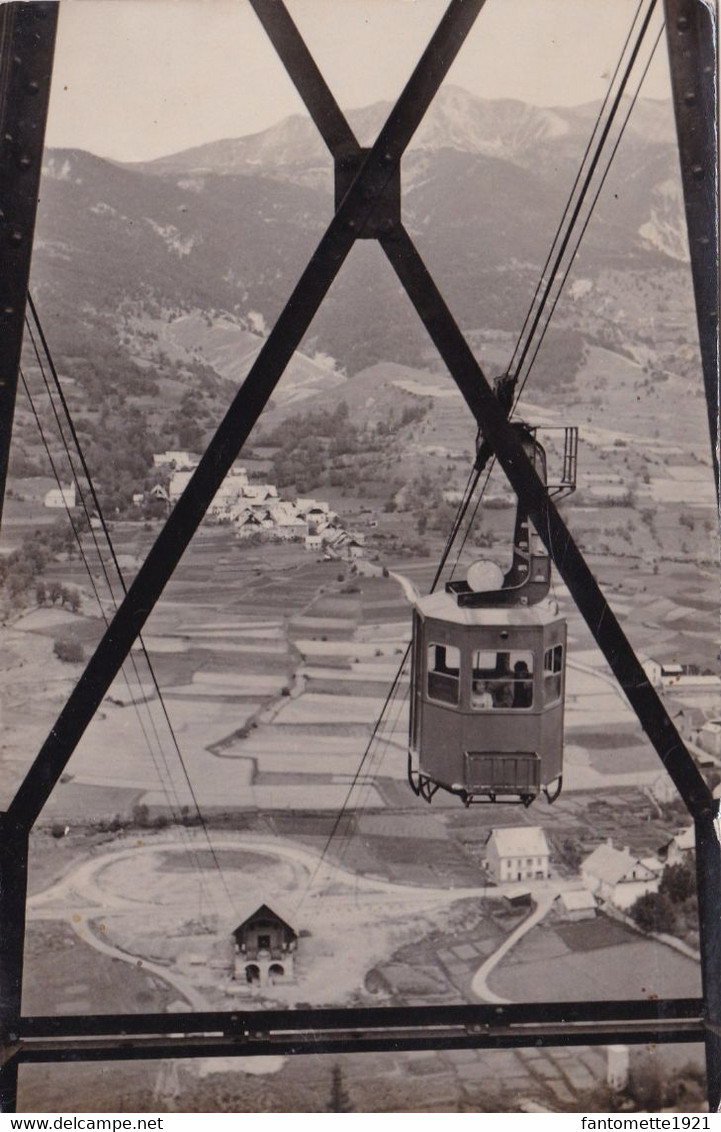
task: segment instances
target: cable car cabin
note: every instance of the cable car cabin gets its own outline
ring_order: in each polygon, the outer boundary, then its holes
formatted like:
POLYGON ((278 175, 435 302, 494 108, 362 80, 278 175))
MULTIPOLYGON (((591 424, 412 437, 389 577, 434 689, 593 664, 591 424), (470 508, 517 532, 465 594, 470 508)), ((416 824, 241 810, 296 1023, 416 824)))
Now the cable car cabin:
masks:
POLYGON ((558 613, 555 601, 525 607, 477 608, 459 606, 453 593, 436 593, 418 601, 414 614, 412 664, 411 748, 418 763, 418 792, 429 801, 439 787, 456 794, 467 804, 477 801, 514 801, 529 805, 543 789, 561 780, 562 770, 566 622, 558 613))
MULTIPOLYGON (((467 581, 450 581, 444 591, 417 600, 413 623, 408 779, 415 793, 430 802, 439 787, 460 797, 464 803, 505 801, 529 805, 542 791, 551 802, 561 793, 562 777, 566 623, 556 602, 548 599, 551 580, 551 561, 525 511, 518 505, 515 522, 512 563, 505 575, 491 562, 477 562, 469 568, 467 581)), ((546 484, 546 453, 529 428, 518 421, 515 428, 543 480, 546 484)), ((575 475, 559 486, 562 491, 574 490, 575 475)))

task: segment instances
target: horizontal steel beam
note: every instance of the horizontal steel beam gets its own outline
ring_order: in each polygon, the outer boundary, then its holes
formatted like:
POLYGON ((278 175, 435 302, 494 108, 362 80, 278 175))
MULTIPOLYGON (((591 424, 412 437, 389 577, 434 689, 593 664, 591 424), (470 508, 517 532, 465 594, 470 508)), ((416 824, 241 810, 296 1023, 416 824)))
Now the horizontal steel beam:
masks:
POLYGON ((21 1019, 18 1032, 6 1048, 6 1059, 12 1062, 92 1061, 230 1056, 297 1055, 308 1053, 384 1052, 393 1050, 494 1049, 552 1046, 703 1042, 705 1033, 702 999, 682 999, 459 1005, 448 1006, 209 1012, 170 1014, 67 1016, 36 1016, 21 1019))
POLYGON ((622 1044, 703 1043, 705 1032, 703 1019, 696 1018, 640 1021, 613 1021, 586 1023, 539 1022, 502 1026, 425 1026, 368 1030, 349 1029, 327 1030, 314 1028, 293 1033, 255 1033, 251 1036, 178 1032, 165 1035, 128 1034, 124 1037, 88 1037, 81 1034, 75 1036, 21 1039, 10 1051, 13 1060, 19 1062, 51 1062, 125 1060, 174 1058, 322 1054, 459 1049, 499 1049, 622 1044))
POLYGON ((394 1029, 425 1027, 506 1027, 528 1023, 590 1024, 620 1021, 646 1023, 695 1020, 703 1013, 703 999, 688 998, 492 1004, 473 1004, 358 1008, 311 1008, 300 1010, 248 1010, 166 1013, 29 1016, 21 1018, 17 1035, 19 1039, 56 1038, 82 1035, 95 1037, 168 1034, 177 1032, 248 1036, 271 1032, 291 1034, 302 1030, 312 1031, 394 1029))

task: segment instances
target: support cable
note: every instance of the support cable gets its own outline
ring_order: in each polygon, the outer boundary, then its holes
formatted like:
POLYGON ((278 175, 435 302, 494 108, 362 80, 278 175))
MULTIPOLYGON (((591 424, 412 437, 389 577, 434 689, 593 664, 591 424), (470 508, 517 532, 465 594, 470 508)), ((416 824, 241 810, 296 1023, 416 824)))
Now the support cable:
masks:
MULTIPOLYGON (((517 380, 540 322, 572 235, 582 210, 617 112, 638 57, 656 5, 656 0, 651 0, 606 121, 555 259, 550 278, 547 284, 517 365, 514 381, 517 380)), ((341 808, 331 829, 309 884, 311 886, 325 858, 342 821, 382 722, 395 696, 410 649, 410 643, 405 652, 341 808)), ((561 283, 562 290, 619 145, 663 30, 662 25, 625 118, 576 243, 561 283)), ((605 100, 588 144, 581 166, 564 211, 531 306, 535 303, 548 264, 571 206, 571 201, 594 138, 597 133, 602 112, 607 103, 639 15, 640 4, 620 56, 605 100)), ((432 593, 440 579, 483 470, 473 468, 431 587, 432 593)), ((515 396, 511 412, 515 410, 560 296, 560 290, 553 303, 531 362, 515 396)), ((496 460, 492 459, 453 570, 457 564, 488 483, 496 460)), ((524 329, 530 320, 530 310, 524 323, 524 329)))
MULTIPOLYGON (((356 788, 384 720, 391 707, 399 688, 404 667, 408 661, 411 645, 409 641, 404 652, 389 690, 386 696, 341 807, 337 814, 305 891, 298 904, 300 908, 308 892, 313 885, 349 807, 351 798, 356 788)), ((464 493, 432 582, 430 592, 434 591, 441 577, 454 542, 468 508, 481 472, 474 464, 469 474, 464 493)))
MULTIPOLYGON (((113 608, 118 607, 111 580, 92 522, 92 518, 80 478, 77 474, 62 423, 55 404, 45 370, 30 323, 26 318, 26 326, 66 456, 110 597, 113 608)), ((159 767, 155 760, 153 748, 142 720, 139 706, 135 697, 124 665, 121 671, 131 700, 137 714, 139 723, 158 774, 159 781, 174 820, 179 821, 181 805, 166 754, 151 711, 147 709, 148 718, 162 759, 169 786, 175 798, 175 805, 170 799, 159 767)), ((66 503, 66 509, 98 602, 103 620, 107 628, 109 623, 83 548, 81 536, 74 522, 69 508, 66 503)), ((129 659, 137 684, 141 688, 141 681, 136 659, 131 651, 129 659)), ((43 436, 48 455, 51 460, 47 444, 43 436)))
POLYGON ((664 30, 666 23, 662 23, 655 40, 638 84, 630 102, 628 110, 593 198, 590 209, 584 221, 569 260, 562 277, 560 285, 552 303, 547 320, 536 344, 525 375, 515 396, 514 405, 515 410, 538 354, 579 249, 580 245, 593 215, 593 211, 605 184, 615 156, 623 137, 629 120, 637 101, 664 30))
POLYGON ((507 370, 511 372, 526 329, 531 319, 534 307, 541 291, 545 277, 560 237, 576 191, 581 180, 582 173, 611 96, 611 92, 617 78, 635 26, 638 20, 644 0, 640 0, 605 95, 603 100, 573 183, 546 258, 530 305, 517 339, 507 370))
POLYGON ((516 381, 524 363, 534 336, 539 324, 552 287, 558 272, 574 228, 581 212, 619 106, 635 64, 656 6, 656 0, 650 0, 650 4, 628 61, 618 90, 612 104, 607 121, 602 131, 592 160, 585 176, 581 190, 568 222, 566 233, 555 257, 550 277, 544 291, 540 305, 534 317, 526 340, 515 368, 516 381))
MULTIPOLYGON (((32 412, 56 482, 63 498, 64 498, 61 478, 50 448, 40 417, 23 370, 20 368, 19 372, 24 391, 32 412)), ((81 534, 76 525, 69 506, 66 501, 65 508, 78 547, 81 559, 86 569, 101 617, 107 628, 108 620, 102 602, 82 541, 81 534)), ((172 813, 173 808, 166 785, 155 757, 154 751, 143 722, 139 708, 132 691, 127 675, 123 669, 123 673, 130 698, 137 715, 139 725, 155 767, 161 789, 172 813)))
MULTIPOLYGON (((60 382, 58 373, 32 297, 28 293, 28 301, 33 317, 63 410, 101 525, 123 594, 128 594, 122 570, 89 468, 60 382)), ((234 907, 234 902, 221 866, 184 757, 153 665, 141 633, 138 639, 179 763, 199 822, 214 865, 220 878, 227 897, 234 907)), ((40 361, 41 370, 45 379, 44 370, 40 361)), ((117 606, 113 594, 113 604, 117 606)))
MULTIPOLYGON (((525 373, 515 394, 510 417, 514 414, 542 344, 583 238, 602 190, 656 50, 664 28, 662 24, 635 91, 597 188, 566 267, 559 287, 525 373)), ((540 277, 538 285, 518 339, 508 369, 512 369, 515 356, 538 295, 564 220, 568 213, 572 195, 580 179, 580 169, 577 177, 540 277)), ((495 457, 493 457, 451 571, 451 578, 459 566, 459 561, 474 523, 495 464, 495 457)), ((603 105, 607 104, 613 84, 620 68, 620 64, 627 47, 640 10, 639 5, 603 105)), ((589 152, 591 142, 597 131, 600 119, 600 113, 584 156, 582 166, 589 152)), ((551 286, 555 278, 555 273, 546 290, 540 312, 547 301, 551 286)), ((566 246, 573 229, 570 225, 565 242, 566 246)), ((530 346, 533 331, 527 340, 526 349, 530 346)), ((523 361, 522 358, 517 370, 516 379, 523 361)))

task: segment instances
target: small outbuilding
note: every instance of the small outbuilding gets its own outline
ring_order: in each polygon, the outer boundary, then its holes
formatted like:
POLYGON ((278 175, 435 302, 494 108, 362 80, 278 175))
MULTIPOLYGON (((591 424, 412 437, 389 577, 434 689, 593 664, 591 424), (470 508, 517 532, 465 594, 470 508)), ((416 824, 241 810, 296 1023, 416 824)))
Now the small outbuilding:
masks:
POLYGON ((509 888, 505 894, 505 899, 511 908, 531 908, 533 901, 531 890, 519 884, 518 884, 509 888))
POLYGON ((556 898, 559 913, 565 919, 573 922, 596 918, 596 897, 589 891, 583 889, 565 891, 556 898))
POLYGON ((290 981, 294 972, 294 955, 297 944, 298 934, 288 921, 266 904, 261 904, 246 916, 234 931, 234 978, 242 980, 249 984, 265 985, 290 981))

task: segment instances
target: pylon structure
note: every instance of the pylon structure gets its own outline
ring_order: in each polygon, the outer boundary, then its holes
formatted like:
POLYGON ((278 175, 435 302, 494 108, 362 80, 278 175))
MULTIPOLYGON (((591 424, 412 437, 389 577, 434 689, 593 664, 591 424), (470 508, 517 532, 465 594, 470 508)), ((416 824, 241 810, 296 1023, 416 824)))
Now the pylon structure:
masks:
MULTIPOLYGON (((487 0, 452 0, 372 147, 362 149, 281 0, 249 0, 333 157, 337 204, 331 221, 195 471, 0 822, 0 1108, 15 1110, 20 1063, 361 1051, 684 1042, 705 1042, 710 1108, 715 1112, 721 1101, 721 855, 718 830, 718 805, 640 664, 577 545, 534 468, 405 227, 401 215, 400 166, 402 156, 487 0), (236 1011, 204 1013, 26 1017, 21 1004, 29 832, 268 400, 348 254, 357 239, 377 239, 541 540, 695 822, 702 978, 702 998, 534 1004, 236 1011)), ((58 9, 57 1, 40 0, 0 6, 0 487, 0 505, 7 471, 58 9)), ((714 11, 701 0, 665 0, 665 17, 715 480, 718 500, 718 164, 715 96, 716 50, 714 11)))

